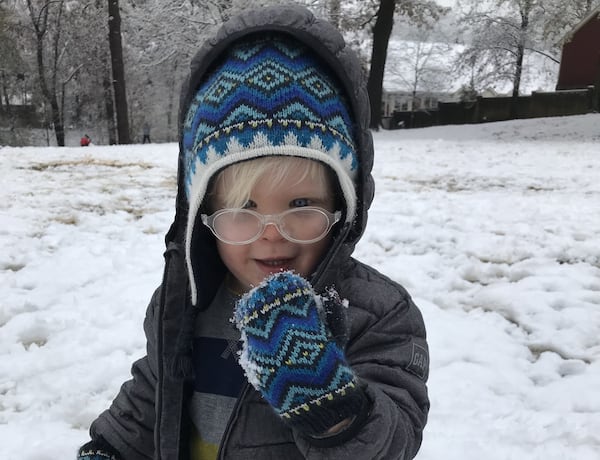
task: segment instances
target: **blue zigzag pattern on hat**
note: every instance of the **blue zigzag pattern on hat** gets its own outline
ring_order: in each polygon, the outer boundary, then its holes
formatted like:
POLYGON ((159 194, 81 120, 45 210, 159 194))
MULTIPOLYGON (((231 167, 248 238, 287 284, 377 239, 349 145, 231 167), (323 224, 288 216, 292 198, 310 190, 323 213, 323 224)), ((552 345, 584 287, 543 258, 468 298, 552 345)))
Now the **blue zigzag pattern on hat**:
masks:
POLYGON ((289 272, 275 274, 241 299, 236 308, 236 323, 242 332, 243 346, 242 359, 249 363, 245 368, 250 382, 261 390, 265 397, 281 416, 291 418, 301 412, 308 412, 312 406, 331 400, 338 395, 343 395, 356 385, 354 374, 346 362, 344 354, 335 341, 330 339, 327 328, 321 316, 312 287, 301 277, 289 272))
POLYGON ((275 147, 290 145, 312 149, 319 144, 326 155, 331 156, 351 176, 356 172, 357 164, 351 118, 342 90, 326 69, 305 46, 282 35, 274 35, 253 39, 234 45, 216 65, 191 102, 184 121, 182 140, 186 165, 185 180, 188 197, 197 168, 208 166, 213 160, 258 146, 275 147))

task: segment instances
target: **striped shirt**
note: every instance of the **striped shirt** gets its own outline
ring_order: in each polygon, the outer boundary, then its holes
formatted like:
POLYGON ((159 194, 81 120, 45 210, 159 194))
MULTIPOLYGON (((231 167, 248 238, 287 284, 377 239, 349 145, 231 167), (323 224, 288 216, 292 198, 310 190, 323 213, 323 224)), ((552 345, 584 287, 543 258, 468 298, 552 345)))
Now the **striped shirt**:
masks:
POLYGON ((207 310, 199 313, 197 318, 193 348, 193 356, 195 372, 194 392, 190 403, 190 413, 195 429, 191 439, 191 460, 216 460, 219 447, 238 396, 246 380, 242 369, 237 362, 237 352, 240 346, 240 334, 231 321, 237 297, 223 285, 219 289, 215 298, 207 310))

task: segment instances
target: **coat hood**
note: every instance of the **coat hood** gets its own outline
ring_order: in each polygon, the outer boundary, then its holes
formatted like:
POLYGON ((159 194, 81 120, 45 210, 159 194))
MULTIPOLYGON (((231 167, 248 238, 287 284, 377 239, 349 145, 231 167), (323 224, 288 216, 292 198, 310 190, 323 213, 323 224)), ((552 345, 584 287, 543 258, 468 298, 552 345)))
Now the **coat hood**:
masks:
POLYGON ((209 267, 216 253, 216 246, 212 236, 203 225, 195 222, 193 241, 186 242, 186 228, 190 203, 186 197, 184 170, 186 164, 183 136, 185 119, 197 91, 215 62, 237 41, 249 35, 260 33, 281 33, 292 37, 314 52, 337 78, 346 94, 351 116, 354 122, 354 134, 358 171, 355 179, 356 211, 353 220, 344 224, 332 245, 332 249, 326 256, 313 279, 324 285, 328 282, 332 271, 343 261, 349 258, 365 229, 368 211, 374 195, 374 185, 371 173, 373 162, 373 147, 371 133, 369 129, 370 109, 365 80, 365 74, 355 53, 347 47, 342 36, 336 28, 327 22, 316 18, 310 11, 300 5, 279 5, 248 11, 233 17, 222 25, 213 38, 206 40, 192 60, 189 73, 182 86, 179 113, 179 149, 177 202, 175 221, 167 238, 186 245, 189 253, 195 255, 188 262, 193 304, 199 296, 197 292, 200 285, 208 286, 207 279, 217 282, 220 271, 209 267))

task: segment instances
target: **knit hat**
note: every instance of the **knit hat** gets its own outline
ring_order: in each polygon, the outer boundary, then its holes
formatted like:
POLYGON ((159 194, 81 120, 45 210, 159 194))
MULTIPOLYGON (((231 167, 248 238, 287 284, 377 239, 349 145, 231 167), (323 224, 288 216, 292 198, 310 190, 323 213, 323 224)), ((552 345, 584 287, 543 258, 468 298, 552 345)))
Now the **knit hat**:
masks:
POLYGON ((192 302, 196 301, 195 283, 191 262, 190 251, 196 217, 204 199, 211 178, 225 167, 238 162, 271 155, 293 156, 317 160, 329 166, 336 174, 345 203, 346 222, 352 222, 356 209, 356 192, 354 182, 357 176, 358 164, 353 132, 352 118, 340 85, 330 71, 318 59, 315 53, 298 41, 284 34, 263 34, 249 37, 232 45, 215 65, 192 99, 183 121, 182 144, 184 159, 184 186, 189 205, 186 240, 186 254, 192 289, 192 302))

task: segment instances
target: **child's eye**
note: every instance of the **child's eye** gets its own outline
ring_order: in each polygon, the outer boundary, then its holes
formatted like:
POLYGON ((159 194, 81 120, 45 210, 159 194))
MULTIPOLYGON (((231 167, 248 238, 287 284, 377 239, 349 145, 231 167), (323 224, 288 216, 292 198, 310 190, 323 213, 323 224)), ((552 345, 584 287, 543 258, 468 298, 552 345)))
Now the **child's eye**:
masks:
POLYGON ((312 200, 306 199, 308 198, 299 198, 292 200, 290 203, 290 207, 302 207, 309 206, 312 204, 312 200))
POLYGON ((248 200, 244 205, 242 208, 245 209, 255 208, 257 207, 256 203, 252 200, 248 200))

